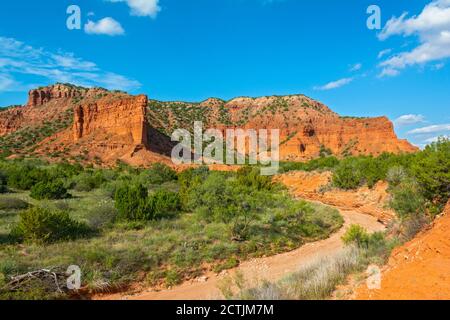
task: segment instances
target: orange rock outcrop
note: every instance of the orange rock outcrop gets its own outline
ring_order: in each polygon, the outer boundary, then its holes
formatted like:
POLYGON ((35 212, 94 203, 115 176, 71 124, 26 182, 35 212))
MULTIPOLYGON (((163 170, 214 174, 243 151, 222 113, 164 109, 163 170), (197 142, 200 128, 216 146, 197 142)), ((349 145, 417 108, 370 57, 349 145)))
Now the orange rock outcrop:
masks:
POLYGON ((400 300, 421 300, 450 299, 450 201, 449 201, 441 217, 437 218, 430 228, 422 232, 414 239, 402 246, 394 250, 389 260, 388 264, 384 269, 382 273, 381 289, 377 290, 370 290, 364 285, 358 288, 356 294, 356 299, 364 299, 387 300, 391 299, 400 300))
POLYGON ((228 128, 257 129, 280 129, 280 154, 281 160, 292 161, 304 161, 318 157, 322 151, 327 150, 338 156, 353 155, 379 155, 384 152, 397 153, 418 151, 418 149, 405 140, 398 139, 395 133, 393 124, 387 117, 369 118, 341 117, 323 104, 303 95, 293 95, 289 96, 272 96, 256 98, 241 97, 233 99, 227 102, 217 99, 209 99, 199 104, 210 109, 208 116, 208 127, 224 130, 228 128), (224 109, 230 113, 229 124, 222 124, 219 120, 224 109))
POLYGON ((88 89, 62 84, 54 84, 56 85, 35 89, 30 91, 27 106, 40 106, 45 104, 55 99, 71 98, 78 97, 82 97, 86 95, 88 89))
POLYGON ((123 136, 130 144, 137 145, 148 145, 147 136, 147 122, 145 117, 148 101, 147 96, 142 95, 134 97, 133 96, 123 97, 112 101, 107 98, 83 105, 79 105, 74 108, 73 138, 76 143, 84 137, 94 136, 104 132, 107 132, 113 135, 123 136))
MULTIPOLYGON (((137 158, 138 153, 142 159, 139 163, 161 158, 168 159, 171 138, 161 135, 155 128, 160 129, 152 116, 147 115, 152 112, 145 95, 132 96, 122 92, 114 92, 99 88, 88 89, 66 84, 57 84, 51 86, 30 91, 26 106, 11 108, 0 112, 0 136, 7 135, 21 129, 40 125, 59 119, 65 112, 73 112, 73 125, 38 143, 35 151, 43 155, 65 151, 66 155, 74 157, 82 153, 88 161, 96 157, 103 161, 114 162, 119 159, 137 158), (153 152, 151 157, 144 156, 146 149, 153 152)), ((303 161, 317 157, 325 148, 337 156, 365 154, 379 155, 384 152, 415 152, 416 148, 404 140, 399 140, 395 134, 392 123, 386 118, 342 118, 326 106, 303 95, 292 95, 283 97, 237 98, 226 102, 219 99, 209 99, 199 105, 206 108, 207 127, 222 129, 232 128, 253 129, 280 129, 281 138, 280 156, 282 160, 303 161), (230 120, 223 122, 224 111, 230 120)), ((163 117, 175 122, 180 115, 174 116, 169 108, 163 111, 163 117)))

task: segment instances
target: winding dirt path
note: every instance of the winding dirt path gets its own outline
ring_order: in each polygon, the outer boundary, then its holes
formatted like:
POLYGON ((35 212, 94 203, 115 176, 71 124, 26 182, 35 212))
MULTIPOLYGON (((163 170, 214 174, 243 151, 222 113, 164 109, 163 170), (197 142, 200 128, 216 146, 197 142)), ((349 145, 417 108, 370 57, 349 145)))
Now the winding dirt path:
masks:
POLYGON ((253 259, 242 263, 236 268, 227 272, 226 274, 218 275, 212 273, 200 278, 203 281, 195 280, 189 281, 167 290, 157 291, 148 290, 132 295, 127 295, 119 294, 106 296, 97 298, 111 300, 125 299, 140 300, 178 300, 182 299, 193 300, 199 300, 218 299, 222 298, 221 292, 218 288, 222 279, 227 276, 234 275, 237 271, 250 281, 259 281, 263 280, 274 281, 281 279, 284 276, 295 271, 319 258, 325 257, 334 253, 343 248, 341 237, 350 225, 354 224, 358 224, 364 227, 371 232, 380 231, 385 228, 375 217, 352 210, 341 210, 338 208, 345 221, 344 227, 327 239, 307 244, 293 251, 269 257, 253 259))

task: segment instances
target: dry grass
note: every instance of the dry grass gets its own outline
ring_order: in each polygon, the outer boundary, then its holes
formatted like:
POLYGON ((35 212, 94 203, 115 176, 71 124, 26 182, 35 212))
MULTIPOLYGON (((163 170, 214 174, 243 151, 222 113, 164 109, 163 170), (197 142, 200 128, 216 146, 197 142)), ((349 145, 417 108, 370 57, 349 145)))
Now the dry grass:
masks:
POLYGON ((241 277, 234 279, 234 282, 222 287, 222 292, 226 298, 234 299, 253 300, 321 300, 329 298, 339 284, 342 284, 351 273, 361 269, 362 265, 360 257, 360 250, 354 247, 347 247, 333 256, 316 260, 305 266, 296 272, 275 283, 265 282, 256 287, 246 287, 245 282, 241 277), (237 287, 239 292, 233 294, 232 286, 237 287))

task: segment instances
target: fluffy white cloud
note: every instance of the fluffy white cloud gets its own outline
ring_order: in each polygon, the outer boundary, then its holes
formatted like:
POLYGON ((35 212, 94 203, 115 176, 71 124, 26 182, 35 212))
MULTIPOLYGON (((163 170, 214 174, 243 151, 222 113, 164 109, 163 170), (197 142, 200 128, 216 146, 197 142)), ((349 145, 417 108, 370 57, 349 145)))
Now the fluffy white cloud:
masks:
POLYGON ((422 115, 411 114, 407 114, 399 117, 394 121, 396 125, 402 126, 403 125, 409 125, 414 124, 421 123, 425 121, 425 117, 422 115))
POLYGON ((450 131, 450 124, 444 124, 440 125, 433 125, 415 129, 408 132, 410 134, 422 134, 435 133, 447 131, 450 131))
POLYGON ((62 51, 55 52, 50 52, 41 48, 37 49, 17 40, 10 38, 0 37, 0 91, 23 91, 31 86, 35 86, 35 83, 23 84, 16 80, 15 76, 26 75, 26 79, 31 78, 40 84, 43 84, 50 82, 67 82, 88 87, 99 86, 110 89, 133 90, 140 87, 140 83, 127 77, 110 72, 102 70, 94 63, 75 56, 74 54, 62 51), (45 83, 41 80, 45 79, 45 83))
POLYGON ((420 43, 417 47, 409 51, 402 52, 380 63, 380 65, 383 69, 379 76, 394 76, 398 74, 400 70, 412 65, 425 64, 429 62, 440 60, 450 57, 450 0, 435 0, 425 6, 419 15, 407 18, 408 13, 404 13, 399 17, 392 17, 386 24, 379 36, 379 40, 384 40, 394 35, 411 36, 417 36, 420 43))
POLYGON ((156 17, 161 10, 161 8, 159 5, 159 0, 107 0, 105 1, 117 3, 118 2, 126 2, 129 7, 131 10, 131 15, 140 16, 148 16, 152 18, 156 18, 156 17))
POLYGON ((346 85, 350 83, 355 79, 353 78, 344 78, 342 79, 330 82, 322 86, 315 87, 314 89, 317 90, 322 90, 322 91, 326 90, 330 90, 339 88, 346 85))
POLYGON ((85 32, 88 34, 107 35, 112 36, 123 35, 125 32, 120 23, 110 17, 106 17, 96 22, 89 20, 84 27, 85 32))

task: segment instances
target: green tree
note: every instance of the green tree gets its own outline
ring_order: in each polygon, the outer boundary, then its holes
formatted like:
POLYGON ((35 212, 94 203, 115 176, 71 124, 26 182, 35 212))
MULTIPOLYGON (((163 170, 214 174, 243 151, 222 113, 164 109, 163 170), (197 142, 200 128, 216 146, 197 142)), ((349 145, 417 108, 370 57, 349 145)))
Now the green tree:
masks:
POLYGON ((115 205, 119 212, 118 218, 125 220, 138 221, 149 220, 153 219, 153 214, 152 210, 148 206, 148 191, 145 187, 140 184, 135 185, 123 185, 118 188, 115 193, 115 205))
POLYGON ((441 206, 445 204, 449 198, 450 194, 450 140, 446 139, 440 139, 440 140, 426 147, 422 152, 418 153, 411 169, 413 174, 421 188, 424 196, 428 200, 440 204, 441 206))

